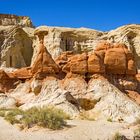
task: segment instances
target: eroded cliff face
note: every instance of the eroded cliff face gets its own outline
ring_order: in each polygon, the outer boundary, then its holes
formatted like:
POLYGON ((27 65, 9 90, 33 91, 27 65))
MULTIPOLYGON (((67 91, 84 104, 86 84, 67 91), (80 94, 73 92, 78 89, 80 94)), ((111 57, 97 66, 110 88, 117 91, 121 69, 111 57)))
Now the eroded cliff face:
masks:
MULTIPOLYGON (((55 59, 63 52, 66 51, 72 51, 75 53, 90 52, 96 48, 98 43, 105 40, 111 43, 122 43, 126 45, 131 53, 134 53, 135 60, 137 64, 137 69, 139 69, 139 55, 140 57, 139 47, 140 41, 139 43, 140 29, 140 25, 133 24, 131 25, 127 25, 123 26, 111 31, 107 32, 98 31, 90 29, 84 28, 71 28, 57 27, 41 26, 36 29, 39 30, 49 30, 48 36, 45 37, 45 45, 52 56, 54 60, 55 59)), ((34 43, 34 53, 32 61, 34 61, 34 57, 36 56, 37 48, 38 50, 37 44, 38 46, 38 40, 35 40, 34 43)))
POLYGON ((4 26, 15 25, 20 25, 24 27, 33 27, 33 25, 29 17, 25 16, 19 16, 7 14, 0 14, 0 25, 4 26))
MULTIPOLYGON (((65 51, 73 51, 74 53, 91 52, 96 48, 98 43, 103 40, 107 40, 111 43, 123 43, 128 46, 130 52, 134 53, 135 60, 137 64, 137 68, 138 70, 140 66, 139 61, 140 52, 139 51, 139 44, 140 25, 137 25, 133 24, 131 25, 126 25, 118 28, 114 30, 108 32, 104 32, 90 29, 86 28, 69 28, 61 27, 41 26, 36 28, 36 30, 38 30, 43 31, 48 30, 48 36, 45 36, 45 38, 44 43, 49 52, 54 60, 61 54, 65 51)), ((25 56, 18 56, 20 59, 18 63, 10 66, 15 67, 20 67, 32 65, 35 59, 38 52, 38 45, 39 43, 38 38, 35 37, 33 33, 34 33, 34 29, 31 21, 29 17, 11 15, 7 15, 1 14, 0 17, 1 21, 0 28, 1 32, 0 33, 0 39, 1 51, 2 49, 4 53, 7 47, 8 53, 11 53, 9 49, 14 47, 12 46, 19 46, 19 48, 25 48, 26 51, 26 46, 28 46, 29 50, 26 56, 29 58, 25 58, 29 60, 24 60, 25 56), (13 33, 15 30, 15 28, 18 28, 18 33, 13 33), (15 38, 15 34, 17 34, 18 38, 19 39, 15 38), (17 66, 15 65, 20 65, 21 62, 21 66, 17 66), (18 35, 22 34, 22 37, 18 35), (17 27, 14 26, 19 26, 17 27), (15 43, 12 42, 17 42, 15 43)), ((1 61, 1 65, 3 64, 4 66, 9 67, 9 65, 4 64, 6 59, 2 59, 1 61)), ((16 49, 19 53, 23 54, 22 49, 16 49)), ((3 56, 7 54, 5 52, 3 56)))
MULTIPOLYGON (((109 32, 102 32, 84 28, 80 28, 76 29, 72 28, 54 27, 42 26, 35 29, 30 27, 16 25, 0 26, 1 62, 1 66, 4 66, 0 72, 0 91, 8 96, 0 97, 1 100, 10 99, 14 100, 11 104, 7 104, 6 108, 17 105, 24 110, 35 106, 39 107, 51 105, 60 108, 69 114, 72 118, 80 118, 82 113, 87 117, 97 120, 98 119, 106 119, 110 118, 113 121, 133 123, 140 119, 140 90, 139 85, 140 85, 139 62, 139 25, 128 25, 109 32), (9 71, 5 67, 19 68, 15 70, 9 71)), ((2 106, 6 106, 3 103, 2 106)))
POLYGON ((10 27, 7 29, 0 32, 3 32, 3 42, 1 46, 1 65, 7 67, 22 68, 20 67, 30 66, 31 62, 32 55, 33 51, 32 46, 32 42, 31 37, 30 39, 28 35, 21 27, 17 26, 13 26, 15 27, 10 27))
POLYGON ((30 66, 33 52, 32 44, 33 40, 31 32, 33 32, 33 26, 31 20, 30 21, 29 17, 23 17, 12 15, 8 15, 0 14, 0 54, 0 65, 3 67, 8 67, 19 68, 27 66, 30 66))
MULTIPOLYGON (((96 44, 97 44, 99 39, 104 33, 100 31, 93 30, 86 28, 73 28, 55 27, 42 26, 37 28, 36 29, 36 30, 43 31, 48 30, 48 36, 45 37, 44 43, 48 50, 51 55, 52 55, 53 59, 56 59, 62 52, 67 51, 74 51, 75 53, 79 53, 87 51, 92 51, 95 47, 96 49, 96 44)), ((38 46, 37 48, 38 42, 38 40, 36 40, 35 47, 35 52, 36 52, 37 52, 38 46)), ((36 54, 36 53, 34 53, 33 61, 36 54)))
POLYGON ((107 38, 107 40, 111 40, 109 41, 114 42, 123 43, 127 45, 130 51, 131 50, 135 55, 135 61, 136 59, 138 70, 140 67, 140 60, 139 62, 140 54, 140 25, 136 24, 129 24, 131 25, 126 25, 118 28, 109 32, 104 36, 103 37, 103 38, 107 38))

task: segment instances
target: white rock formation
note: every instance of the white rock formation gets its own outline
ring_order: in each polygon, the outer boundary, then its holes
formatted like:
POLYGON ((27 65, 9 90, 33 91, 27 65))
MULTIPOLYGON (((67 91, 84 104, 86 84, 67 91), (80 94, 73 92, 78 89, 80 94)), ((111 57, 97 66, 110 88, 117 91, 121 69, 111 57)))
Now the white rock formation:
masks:
POLYGON ((98 101, 95 106, 90 112, 91 115, 96 116, 96 119, 102 118, 103 119, 110 119, 113 121, 123 121, 129 123, 133 123, 140 119, 140 106, 133 101, 124 94, 126 93, 123 93, 114 86, 111 84, 106 80, 95 79, 91 79, 89 83, 88 92, 88 93, 90 96, 90 98, 95 99, 98 101))
POLYGON ((75 88, 72 91, 73 84, 70 79, 66 79, 70 81, 68 82, 67 80, 67 86, 72 88, 64 88, 65 86, 62 89, 62 81, 57 79, 53 77, 48 77, 42 84, 41 92, 37 95, 35 97, 34 92, 30 91, 31 86, 31 82, 27 82, 18 86, 10 95, 10 96, 15 98, 20 104, 24 104, 19 108, 21 108, 25 110, 33 107, 54 106, 63 110, 68 114, 73 117, 76 117, 80 115, 80 111, 84 113, 91 118, 108 120, 109 119, 113 121, 121 122, 133 123, 139 120, 140 118, 140 106, 133 101, 126 95, 105 79, 91 79, 88 84, 87 88, 84 92, 84 94, 81 93, 81 96, 79 90, 75 88), (84 106, 89 108, 89 109, 85 111, 83 107, 85 107, 84 106), (96 101, 94 106, 93 104, 92 106, 92 101, 96 101), (80 100, 84 102, 79 102, 80 100))
POLYGON ((11 108, 15 108, 16 107, 16 103, 17 103, 15 99, 11 97, 9 97, 6 95, 2 93, 0 93, 0 108, 10 109, 11 108))
POLYGON ((30 66, 32 56, 33 52, 32 45, 32 41, 29 37, 27 33, 20 27, 18 26, 14 26, 6 27, 6 29, 3 27, 2 29, 0 25, 0 30, 3 40, 0 40, 2 45, 1 46, 0 50, 1 54, 0 59, 1 66, 7 67, 22 68, 20 67, 30 66))
POLYGON ((60 89, 59 86, 59 80, 58 80, 54 78, 48 78, 44 83, 41 91, 39 95, 33 98, 31 99, 33 100, 28 101, 23 105, 20 107, 25 110, 31 108, 35 106, 37 107, 50 106, 55 106, 57 108, 61 109, 73 117, 75 117, 79 114, 79 110, 78 110, 77 106, 71 103, 71 98, 76 103, 74 98, 72 97, 68 91, 60 89))

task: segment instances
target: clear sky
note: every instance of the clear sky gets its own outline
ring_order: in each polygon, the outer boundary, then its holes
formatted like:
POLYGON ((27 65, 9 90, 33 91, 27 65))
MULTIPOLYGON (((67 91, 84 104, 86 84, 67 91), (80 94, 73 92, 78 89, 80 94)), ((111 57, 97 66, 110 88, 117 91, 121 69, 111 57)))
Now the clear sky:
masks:
POLYGON ((125 24, 129 24, 133 23, 140 24, 140 0, 0 0, 0 13, 23 15, 29 16, 32 20, 35 26, 44 25, 55 26, 76 27, 85 27, 106 31, 110 30, 125 24))

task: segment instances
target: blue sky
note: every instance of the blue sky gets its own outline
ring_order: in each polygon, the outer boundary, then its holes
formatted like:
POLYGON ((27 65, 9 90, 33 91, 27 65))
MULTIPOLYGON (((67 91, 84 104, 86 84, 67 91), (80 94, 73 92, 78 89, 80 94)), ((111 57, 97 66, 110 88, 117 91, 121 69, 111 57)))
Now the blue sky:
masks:
POLYGON ((0 13, 14 14, 19 15, 24 15, 29 16, 32 20, 35 26, 45 25, 54 26, 76 27, 85 27, 106 31, 110 30, 125 24, 129 24, 133 23, 140 24, 140 0, 0 0, 0 13))

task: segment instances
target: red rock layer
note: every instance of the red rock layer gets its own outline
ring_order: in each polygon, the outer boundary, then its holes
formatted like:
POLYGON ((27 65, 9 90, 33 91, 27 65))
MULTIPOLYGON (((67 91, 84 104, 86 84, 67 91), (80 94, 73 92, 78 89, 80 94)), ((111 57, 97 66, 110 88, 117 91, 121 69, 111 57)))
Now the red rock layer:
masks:
POLYGON ((16 87, 15 82, 16 82, 19 80, 14 77, 10 77, 5 71, 1 70, 0 71, 0 92, 4 93, 11 89, 15 88, 16 87))
POLYGON ((91 73, 89 74, 101 73, 118 74, 125 75, 123 74, 131 75, 135 75, 136 73, 136 65, 134 59, 133 53, 128 50, 127 46, 126 46, 123 44, 111 44, 107 42, 102 42, 98 44, 96 49, 95 50, 95 51, 88 55, 87 53, 79 54, 73 55, 75 54, 70 54, 69 56, 65 53, 64 55, 64 53, 57 59, 56 60, 57 63, 60 67, 63 72, 68 73, 70 72, 78 74, 82 74, 91 73))
POLYGON ((31 69, 31 73, 33 74, 42 73, 50 74, 54 73, 58 73, 59 71, 59 69, 57 65, 54 61, 49 53, 43 44, 40 44, 39 51, 37 55, 36 59, 31 69))

